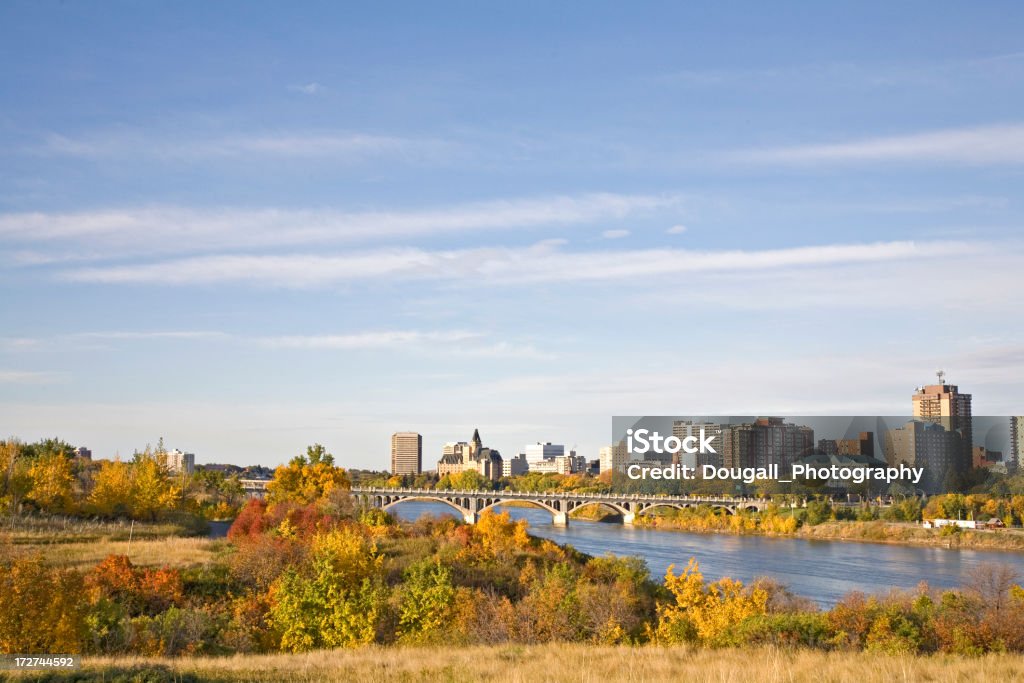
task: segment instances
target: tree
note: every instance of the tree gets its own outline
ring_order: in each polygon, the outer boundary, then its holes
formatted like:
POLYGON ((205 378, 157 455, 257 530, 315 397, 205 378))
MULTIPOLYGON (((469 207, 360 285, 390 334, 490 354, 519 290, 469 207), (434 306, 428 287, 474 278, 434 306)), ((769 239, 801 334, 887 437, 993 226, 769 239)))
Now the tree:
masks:
POLYGON ((662 643, 696 642, 713 646, 727 645, 730 629, 749 617, 766 614, 769 595, 766 590, 757 586, 745 591, 741 582, 726 578, 709 585, 705 584, 697 562, 693 557, 680 575, 674 575, 674 567, 670 565, 665 575, 665 587, 673 597, 673 602, 658 607, 658 622, 654 636, 662 643))
POLYGON ((131 515, 134 507, 134 493, 129 465, 119 460, 103 461, 97 475, 94 488, 88 499, 88 505, 97 514, 109 517, 126 517, 131 515))
POLYGON ((425 558, 409 566, 404 575, 399 612, 399 636, 406 641, 423 641, 440 631, 447 623, 451 613, 455 590, 452 583, 451 571, 439 562, 430 558, 425 558))
POLYGON ((70 459, 74 457, 75 453, 75 449, 72 445, 57 438, 47 438, 31 444, 24 444, 22 447, 22 455, 27 459, 31 460, 47 456, 58 455, 70 459))
POLYGON ((51 569, 45 566, 40 557, 17 560, 11 564, 0 564, 0 594, 4 595, 0 603, 0 652, 34 654, 81 652, 81 644, 84 636, 86 602, 81 599, 83 584, 81 575, 72 570, 51 569))
POLYGON ((31 487, 28 497, 42 509, 51 512, 69 512, 73 505, 73 487, 75 479, 72 473, 71 461, 60 452, 50 452, 36 458, 29 468, 29 476, 31 480, 31 487))
POLYGON ((297 456, 286 465, 282 465, 275 470, 274 479, 268 485, 268 500, 273 503, 290 501, 305 504, 317 502, 326 498, 335 490, 351 488, 349 479, 344 469, 333 466, 334 459, 319 443, 307 448, 306 454, 297 456))
POLYGON ((132 467, 132 501, 131 512, 134 517, 154 520, 162 510, 173 507, 178 498, 178 492, 172 484, 166 466, 158 460, 157 456, 145 454, 137 457, 136 461, 132 467))
POLYGON ((270 621, 281 633, 281 649, 296 652, 319 648, 349 647, 374 642, 386 595, 382 578, 383 555, 354 528, 343 528, 316 537, 309 560, 305 566, 286 570, 272 588, 275 601, 270 614, 270 621))
POLYGON ((15 512, 31 488, 32 482, 29 473, 28 459, 23 456, 23 445, 16 439, 11 438, 0 443, 0 499, 0 503, 5 504, 9 512, 15 512))

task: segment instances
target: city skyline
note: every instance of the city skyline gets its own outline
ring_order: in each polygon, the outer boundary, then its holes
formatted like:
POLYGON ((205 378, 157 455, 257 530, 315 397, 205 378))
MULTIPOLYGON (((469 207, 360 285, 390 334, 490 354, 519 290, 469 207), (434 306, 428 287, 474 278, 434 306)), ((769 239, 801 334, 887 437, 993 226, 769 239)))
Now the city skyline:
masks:
POLYGON ((500 452, 514 455, 522 444, 551 440, 596 459, 612 415, 902 415, 908 393, 942 368, 974 398, 975 415, 1018 415, 1024 406, 1024 320, 1015 314, 1024 285, 1024 204, 1019 191, 1024 162, 1024 9, 1012 2, 932 11, 928 5, 809 7, 793 13, 755 3, 730 8, 592 3, 538 8, 398 5, 398 9, 312 5, 303 15, 283 7, 253 13, 242 3, 154 7, 9 2, 0 10, 0 310, 0 433, 30 441, 53 436, 91 448, 97 458, 129 455, 161 436, 204 461, 276 466, 318 441, 350 467, 380 469, 395 430, 417 431, 430 464, 443 443, 481 429, 500 452))

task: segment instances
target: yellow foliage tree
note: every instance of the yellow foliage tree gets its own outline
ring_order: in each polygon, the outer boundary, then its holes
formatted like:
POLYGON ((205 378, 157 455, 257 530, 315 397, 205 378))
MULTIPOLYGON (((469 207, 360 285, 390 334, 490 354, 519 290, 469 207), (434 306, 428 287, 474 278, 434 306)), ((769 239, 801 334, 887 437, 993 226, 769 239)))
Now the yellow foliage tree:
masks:
POLYGON ((19 560, 10 564, 0 564, 0 594, 4 595, 0 603, 0 652, 34 654, 81 653, 87 603, 80 598, 84 589, 81 575, 72 570, 49 569, 39 557, 19 560))
POLYGON ((307 454, 295 457, 286 465, 279 466, 275 471, 274 478, 267 486, 268 500, 273 503, 289 501, 304 504, 310 504, 326 498, 335 490, 351 488, 345 469, 334 466, 333 458, 319 443, 307 448, 307 454))
POLYGON ((73 506, 73 496, 74 478, 69 459, 60 453, 49 453, 41 456, 35 460, 29 469, 29 476, 31 480, 31 488, 27 496, 43 509, 52 512, 69 512, 73 506))
POLYGON ((113 461, 103 461, 96 476, 95 485, 88 499, 88 506, 94 513, 105 516, 131 516, 134 505, 134 499, 132 481, 129 465, 119 460, 113 461))
POLYGON ((692 558, 679 576, 674 573, 674 566, 669 565, 665 579, 665 585, 674 598, 673 602, 660 605, 658 609, 658 621, 654 635, 656 640, 663 643, 696 642, 709 646, 720 646, 729 644, 729 632, 731 628, 749 617, 765 613, 769 596, 767 590, 757 587, 745 591, 741 582, 726 577, 709 585, 705 583, 696 560, 692 558))

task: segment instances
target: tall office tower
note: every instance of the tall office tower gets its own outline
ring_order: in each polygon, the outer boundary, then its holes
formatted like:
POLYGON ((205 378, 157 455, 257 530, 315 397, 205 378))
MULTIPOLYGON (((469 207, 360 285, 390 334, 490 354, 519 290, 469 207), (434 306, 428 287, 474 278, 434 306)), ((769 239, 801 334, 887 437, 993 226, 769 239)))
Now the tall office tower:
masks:
POLYGON ((1021 465, 1021 459, 1024 454, 1024 416, 1014 416, 1010 418, 1011 424, 1011 460, 1010 465, 1019 468, 1021 465))
POLYGON ((960 394, 956 385, 950 385, 945 382, 945 373, 941 370, 937 373, 938 384, 925 386, 917 389, 912 397, 914 417, 942 424, 946 429, 959 435, 960 440, 959 453, 954 465, 958 472, 965 472, 971 467, 972 457, 973 437, 971 403, 972 399, 971 394, 960 394))
POLYGON ((723 429, 721 424, 706 422, 695 422, 691 420, 674 420, 673 425, 673 436, 681 440, 692 436, 699 440, 702 430, 705 438, 711 438, 711 445, 715 453, 697 453, 691 454, 682 452, 678 453, 678 463, 690 467, 701 467, 705 465, 721 466, 723 461, 724 446, 722 437, 723 429))
POLYGON ((397 432, 391 436, 391 473, 400 475, 409 474, 420 474, 422 470, 422 436, 415 432, 397 432))

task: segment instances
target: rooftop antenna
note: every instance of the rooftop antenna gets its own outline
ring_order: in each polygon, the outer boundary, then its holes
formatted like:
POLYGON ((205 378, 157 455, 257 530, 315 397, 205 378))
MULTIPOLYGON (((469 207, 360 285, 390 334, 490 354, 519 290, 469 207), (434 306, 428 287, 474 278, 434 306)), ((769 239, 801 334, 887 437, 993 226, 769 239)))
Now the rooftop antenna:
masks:
POLYGON ((939 385, 944 385, 945 383, 945 374, 946 374, 944 370, 940 369, 936 373, 938 379, 939 385))

